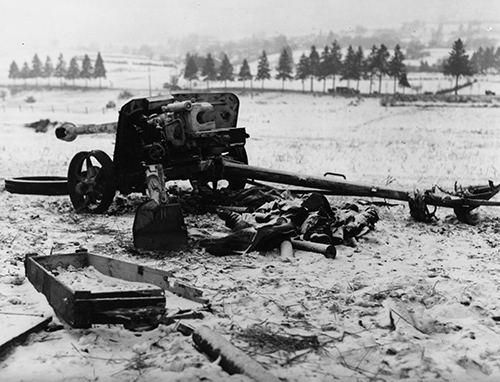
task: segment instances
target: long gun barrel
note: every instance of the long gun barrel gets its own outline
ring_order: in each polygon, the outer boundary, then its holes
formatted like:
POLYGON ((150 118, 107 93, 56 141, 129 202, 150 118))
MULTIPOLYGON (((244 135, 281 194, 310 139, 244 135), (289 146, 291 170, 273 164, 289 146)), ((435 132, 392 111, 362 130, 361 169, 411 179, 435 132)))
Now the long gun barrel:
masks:
POLYGON ((244 177, 250 179, 272 182, 296 186, 320 189, 332 191, 336 195, 344 195, 366 197, 376 196, 378 197, 404 201, 409 201, 409 196, 408 192, 358 184, 304 175, 296 174, 291 172, 283 171, 271 170, 259 167, 241 164, 230 161, 224 161, 224 174, 229 177, 244 177))
MULTIPOLYGON (((413 196, 411 192, 353 183, 297 174, 291 172, 272 170, 264 168, 242 164, 229 160, 224 160, 224 175, 227 177, 241 177, 249 179, 257 180, 330 191, 336 195, 340 195, 366 197, 376 197, 403 201, 408 202, 413 201, 413 196)), ((495 186, 491 185, 489 189, 478 195, 469 197, 441 196, 434 193, 424 193, 423 196, 425 204, 443 207, 472 209, 481 205, 500 206, 500 202, 487 200, 500 191, 500 184, 495 186)))
POLYGON ((116 132, 117 124, 116 122, 97 124, 91 124, 77 125, 73 123, 69 122, 65 122, 55 128, 55 134, 58 139, 69 142, 75 140, 78 135, 92 134, 99 133, 112 133, 116 132))

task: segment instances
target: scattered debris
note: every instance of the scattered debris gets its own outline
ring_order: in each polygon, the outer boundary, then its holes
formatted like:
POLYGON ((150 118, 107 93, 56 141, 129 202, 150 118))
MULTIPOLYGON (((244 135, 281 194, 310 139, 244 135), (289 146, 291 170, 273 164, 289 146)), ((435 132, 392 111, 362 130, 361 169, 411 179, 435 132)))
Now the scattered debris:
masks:
POLYGON ((432 221, 435 217, 435 213, 438 206, 453 208, 458 221, 473 225, 478 221, 469 213, 481 205, 500 206, 500 202, 489 200, 500 191, 500 184, 496 185, 490 180, 487 185, 474 185, 465 187, 458 185, 455 181, 454 191, 448 191, 436 185, 432 188, 423 192, 417 190, 409 195, 409 203, 411 216, 417 221, 428 222, 432 221), (429 212, 428 205, 435 205, 434 212, 429 212))
POLYGON ((237 348, 228 341, 216 333, 206 326, 201 326, 194 330, 192 337, 194 342, 198 348, 206 354, 213 360, 220 358, 219 363, 223 370, 231 374, 243 374, 251 378, 257 382, 268 382, 279 381, 279 379, 265 369, 257 362, 242 351, 237 348))
POLYGON ((10 316, 14 316, 16 323, 19 323, 20 318, 15 316, 26 315, 30 316, 30 317, 26 324, 18 328, 12 329, 14 328, 9 327, 9 321, 6 317, 2 318, 2 324, 3 328, 0 343, 0 356, 4 354, 10 347, 25 340, 29 334, 43 330, 47 327, 52 320, 52 316, 46 317, 42 315, 26 314, 19 312, 13 312, 11 313, 1 313, 10 316))
POLYGON ((428 223, 432 222, 434 219, 437 219, 435 215, 437 211, 437 207, 435 207, 431 213, 425 201, 425 194, 418 190, 415 190, 410 196, 409 200, 409 204, 410 214, 412 218, 419 222, 423 222, 428 223))
POLYGON ((287 240, 284 240, 280 245, 279 249, 280 255, 283 258, 288 258, 293 257, 294 251, 294 249, 291 241, 287 240))
POLYGON ((57 125, 58 121, 52 121, 49 119, 41 119, 39 120, 31 123, 27 123, 23 126, 35 129, 35 132, 40 132, 44 133, 47 132, 49 127, 57 125))
POLYGON ((336 256, 336 250, 334 245, 325 244, 302 240, 292 239, 291 241, 293 248, 300 250, 306 251, 323 254, 327 258, 334 259, 336 256))
POLYGON ((464 355, 455 362, 464 369, 465 369, 472 372, 478 372, 482 374, 483 375, 487 376, 492 374, 492 371, 488 366, 481 363, 471 358, 466 355, 464 355))
POLYGON ((358 238, 373 229, 379 218, 375 206, 361 207, 354 204, 345 204, 340 208, 332 208, 325 196, 317 193, 306 195, 304 199, 286 199, 274 190, 264 191, 258 187, 252 187, 241 191, 237 191, 230 194, 226 190, 225 197, 239 204, 249 203, 254 212, 241 214, 222 209, 217 211, 219 216, 225 221, 226 225, 236 232, 221 238, 211 238, 202 240, 198 243, 210 253, 219 256, 237 254, 253 251, 269 251, 279 247, 285 241, 290 241, 295 248, 324 254, 328 258, 335 258, 336 252, 334 245, 341 244, 355 246, 354 238, 358 238), (246 195, 242 201, 241 194, 246 195))
POLYGON ((194 311, 188 310, 190 311, 180 311, 177 313, 169 316, 165 316, 160 318, 159 322, 164 325, 169 325, 173 324, 179 320, 190 319, 203 319, 204 317, 203 313, 199 311, 194 311))
POLYGON ((133 97, 134 95, 128 90, 124 90, 120 92, 118 96, 118 99, 129 99, 133 97))
POLYGON ((286 351, 290 353, 312 348, 313 349, 319 349, 320 345, 317 335, 309 335, 305 336, 296 334, 287 334, 279 333, 272 329, 267 325, 254 324, 237 332, 236 337, 246 342, 250 345, 266 352, 286 351))

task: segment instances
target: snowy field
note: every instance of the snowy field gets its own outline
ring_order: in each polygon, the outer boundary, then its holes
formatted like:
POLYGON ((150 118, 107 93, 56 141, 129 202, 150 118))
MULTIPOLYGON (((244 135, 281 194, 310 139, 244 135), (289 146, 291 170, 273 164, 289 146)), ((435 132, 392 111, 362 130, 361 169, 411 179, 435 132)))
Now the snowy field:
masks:
MULTIPOLYGON (((139 255, 132 247, 132 212, 101 216, 75 214, 68 197, 49 197, 8 194, 0 181, 0 312, 53 313, 46 301, 24 277, 23 258, 26 253, 50 254, 85 246, 89 251, 176 272, 178 277, 204 290, 214 309, 204 321, 268 368, 272 373, 288 381, 323 381, 396 380, 497 381, 500 377, 500 251, 500 208, 480 207, 477 227, 459 223, 449 210, 439 209, 437 221, 431 224, 412 222, 407 206, 380 207, 380 219, 374 231, 363 237, 355 248, 340 246, 335 260, 298 250, 292 258, 281 258, 278 253, 254 253, 241 257, 214 258, 197 247, 194 239, 202 233, 225 232, 212 216, 185 216, 191 237, 189 251, 175 254, 139 255), (236 334, 250 325, 264 323, 279 333, 317 335, 321 348, 310 351, 265 353, 236 334)), ((409 190, 428 188, 436 183, 451 188, 455 181, 464 185, 500 181, 500 108, 456 108, 380 107, 378 99, 352 99, 282 93, 240 94, 240 124, 251 136, 246 146, 251 164, 317 175, 330 171, 344 173, 348 180, 409 190)), ((65 381, 69 380, 116 381, 201 381, 244 380, 237 376, 230 377, 194 349, 190 340, 164 326, 138 335, 116 326, 100 326, 87 330, 69 329, 31 335, 27 342, 11 351, 0 363, 1 381, 65 381)), ((39 134, 21 125, 42 118, 79 123, 117 120, 119 90, 83 91, 24 92, 8 98, 0 107, 0 178, 33 175, 65 175, 72 156, 78 151, 99 148, 112 155, 115 136, 105 134, 81 137, 70 143, 56 140, 53 130, 39 134), (31 94, 37 101, 32 109, 23 100, 31 94), (117 102, 117 109, 102 109, 109 100, 117 102)), ((175 298, 167 295, 167 308, 175 310, 175 298)), ((347 198, 330 198, 334 206, 347 198)))

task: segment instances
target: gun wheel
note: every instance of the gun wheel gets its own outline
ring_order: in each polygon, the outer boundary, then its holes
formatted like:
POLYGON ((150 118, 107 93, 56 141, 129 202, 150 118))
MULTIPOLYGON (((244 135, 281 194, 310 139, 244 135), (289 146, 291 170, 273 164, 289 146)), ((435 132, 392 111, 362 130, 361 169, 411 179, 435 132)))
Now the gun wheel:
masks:
POLYGON ((94 150, 88 152, 84 151, 77 153, 73 158, 70 163, 68 171, 68 190, 72 204, 77 212, 104 213, 113 201, 116 190, 113 172, 113 164, 109 156, 101 150, 94 150))
POLYGON ((25 177, 20 177, 5 179, 5 190, 11 193, 41 195, 68 195, 67 182, 67 177, 51 176, 23 176, 25 177))

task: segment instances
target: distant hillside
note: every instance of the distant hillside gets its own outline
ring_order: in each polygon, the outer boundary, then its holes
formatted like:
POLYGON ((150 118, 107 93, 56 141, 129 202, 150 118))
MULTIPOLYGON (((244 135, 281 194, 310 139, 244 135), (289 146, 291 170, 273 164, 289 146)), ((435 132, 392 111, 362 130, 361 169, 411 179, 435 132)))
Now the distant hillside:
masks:
POLYGON ((424 49, 448 49, 459 36, 465 42, 467 49, 474 50, 482 46, 498 46, 500 41, 500 20, 489 21, 450 22, 437 24, 431 24, 418 21, 402 24, 399 28, 369 29, 359 26, 349 30, 322 32, 315 34, 292 36, 279 35, 262 37, 253 36, 237 40, 221 41, 208 36, 200 35, 192 35, 182 38, 170 39, 163 45, 150 45, 144 44, 138 47, 125 46, 120 48, 122 53, 138 55, 160 59, 182 59, 187 52, 205 55, 210 52, 213 56, 218 57, 223 51, 236 62, 241 62, 244 57, 251 61, 256 60, 264 49, 270 55, 278 53, 284 46, 288 46, 295 50, 309 50, 312 44, 320 49, 336 40, 343 48, 349 45, 362 46, 366 51, 374 45, 386 44, 390 49, 399 43, 407 52, 409 59, 419 59, 425 56, 421 54, 424 49))

